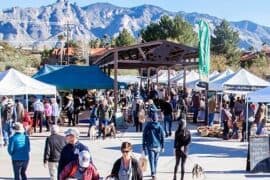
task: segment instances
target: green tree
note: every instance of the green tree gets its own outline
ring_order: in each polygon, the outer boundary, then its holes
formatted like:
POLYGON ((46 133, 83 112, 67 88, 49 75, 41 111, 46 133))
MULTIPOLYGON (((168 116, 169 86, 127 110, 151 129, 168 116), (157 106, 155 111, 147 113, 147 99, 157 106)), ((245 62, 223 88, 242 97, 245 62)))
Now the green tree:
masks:
POLYGON ((116 38, 115 41, 115 45, 118 47, 131 45, 135 43, 135 40, 131 33, 126 29, 124 28, 119 34, 116 38))
POLYGON ((214 36, 212 39, 210 40, 212 40, 211 44, 212 46, 211 48, 215 53, 220 54, 225 54, 230 55, 235 54, 238 50, 238 44, 240 39, 239 36, 238 32, 234 31, 230 26, 229 22, 225 20, 224 20, 220 23, 219 27, 218 25, 214 31, 215 38, 214 36))
POLYGON ((96 38, 98 39, 90 40, 89 44, 90 48, 99 48, 101 43, 100 40, 101 39, 96 38))
POLYGON ((170 40, 175 41, 179 43, 191 45, 197 45, 197 36, 193 29, 192 25, 191 25, 185 21, 179 16, 173 17, 175 18, 171 18, 168 16, 162 16, 159 22, 157 23, 150 23, 146 28, 141 31, 141 33, 143 40, 147 41, 162 40, 170 40))

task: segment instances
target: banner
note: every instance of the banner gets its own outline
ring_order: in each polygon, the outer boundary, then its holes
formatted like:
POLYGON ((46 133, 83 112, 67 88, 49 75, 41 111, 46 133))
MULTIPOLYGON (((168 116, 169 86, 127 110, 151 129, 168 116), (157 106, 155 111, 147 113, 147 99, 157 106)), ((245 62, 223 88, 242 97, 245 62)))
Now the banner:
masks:
POLYGON ((199 30, 198 34, 199 40, 199 70, 200 78, 203 82, 204 81, 208 82, 209 80, 208 76, 210 71, 210 39, 211 37, 209 28, 208 24, 204 21, 202 19, 199 23, 199 30))

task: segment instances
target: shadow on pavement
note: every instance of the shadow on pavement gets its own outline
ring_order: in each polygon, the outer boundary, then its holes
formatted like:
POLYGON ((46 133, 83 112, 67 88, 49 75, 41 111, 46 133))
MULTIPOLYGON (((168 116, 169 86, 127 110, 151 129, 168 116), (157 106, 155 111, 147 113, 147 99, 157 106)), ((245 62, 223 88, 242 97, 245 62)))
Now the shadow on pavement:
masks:
MULTIPOLYGON (((211 145, 201 144, 193 142, 192 143, 189 147, 189 155, 195 154, 199 156, 206 157, 212 157, 221 158, 228 157, 233 158, 246 157, 247 151, 242 149, 232 148, 215 146, 211 145)), ((165 139, 165 150, 164 152, 159 155, 161 156, 174 156, 173 148, 174 140, 172 139, 165 139)), ((142 145, 140 144, 133 144, 133 152, 137 153, 141 153, 142 151, 142 145)), ((121 150, 119 149, 120 143, 119 146, 115 147, 109 147, 105 149, 117 150, 121 150)))
MULTIPOLYGON (((48 178, 44 177, 37 177, 33 178, 26 178, 29 180, 48 180, 51 178, 46 177, 48 178)), ((0 180, 12 180, 15 178, 10 178, 0 177, 0 180)))

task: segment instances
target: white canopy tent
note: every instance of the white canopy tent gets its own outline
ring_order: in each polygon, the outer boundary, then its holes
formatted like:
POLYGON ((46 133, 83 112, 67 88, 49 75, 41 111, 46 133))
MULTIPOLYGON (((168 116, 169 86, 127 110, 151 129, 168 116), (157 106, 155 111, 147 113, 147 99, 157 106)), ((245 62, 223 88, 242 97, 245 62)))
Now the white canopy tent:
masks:
POLYGON ((262 88, 269 86, 270 86, 270 83, 267 81, 253 74, 242 68, 238 71, 229 79, 225 82, 223 84, 223 91, 226 92, 244 92, 255 91, 262 88))
POLYGON ((132 75, 120 75, 117 77, 119 82, 123 82, 127 84, 132 84, 136 83, 139 84, 140 82, 140 78, 138 76, 132 75))
MULTIPOLYGON (((159 70, 158 74, 159 75, 155 75, 151 77, 151 79, 154 83, 156 80, 157 76, 158 76, 158 81, 159 83, 163 83, 167 84, 168 82, 168 70, 159 70)), ((175 70, 170 70, 170 78, 173 78, 177 74, 175 70)))
MULTIPOLYGON (((176 75, 169 80, 172 82, 174 82, 178 80, 176 79, 181 79, 184 75, 184 71, 182 70, 180 71, 178 71, 176 75)), ((188 74, 188 71, 187 72, 188 74)))
POLYGON ((44 83, 30 77, 14 69, 10 69, 0 73, 0 95, 27 95, 31 94, 36 95, 56 95, 56 88, 55 86, 44 83))
POLYGON ((215 80, 221 79, 228 76, 229 75, 233 74, 235 72, 230 69, 228 69, 222 72, 223 73, 217 74, 219 75, 215 77, 212 81, 217 81, 215 80))
MULTIPOLYGON (((187 73, 186 78, 186 83, 187 83, 198 80, 199 78, 199 73, 198 73, 194 71, 191 71, 187 73)), ((183 85, 184 77, 182 76, 181 78, 176 80, 178 86, 179 85, 183 85)))
MULTIPOLYGON (((200 82, 200 79, 198 79, 187 83, 186 85, 188 88, 195 89, 199 89, 201 88, 196 85, 200 82)), ((209 82, 210 82, 219 76, 221 74, 217 71, 212 72, 209 76, 209 82)))
POLYGON ((247 94, 247 98, 246 96, 248 102, 255 102, 253 103, 260 102, 270 102, 270 87, 266 87, 266 88, 261 89, 247 94))
POLYGON ((234 73, 232 70, 229 69, 221 73, 216 77, 210 81, 209 86, 209 90, 222 91, 223 89, 222 90, 223 83, 227 81, 227 80, 231 78, 234 73))

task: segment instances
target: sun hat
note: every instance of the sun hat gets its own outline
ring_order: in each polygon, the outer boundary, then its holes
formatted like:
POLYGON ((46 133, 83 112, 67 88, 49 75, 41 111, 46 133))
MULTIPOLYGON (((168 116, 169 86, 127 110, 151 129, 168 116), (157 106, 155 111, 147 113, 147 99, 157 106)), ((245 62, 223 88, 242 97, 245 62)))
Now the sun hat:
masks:
POLYGON ((14 122, 13 129, 15 132, 16 133, 24 133, 25 131, 25 130, 22 123, 18 122, 16 122, 15 124, 14 122))
POLYGON ((51 126, 51 132, 52 134, 56 134, 59 133, 59 126, 55 124, 51 126))
POLYGON ((70 128, 68 129, 64 132, 65 136, 73 135, 74 136, 78 138, 80 134, 80 133, 77 129, 73 128, 70 128))
POLYGON ((7 101, 7 106, 13 106, 14 104, 14 102, 10 97, 7 101))
POLYGON ((84 150, 80 152, 79 155, 79 163, 80 167, 87 168, 89 166, 91 158, 89 151, 84 150))
POLYGON ((72 100, 73 100, 73 98, 72 94, 68 94, 66 97, 67 99, 72 100))

